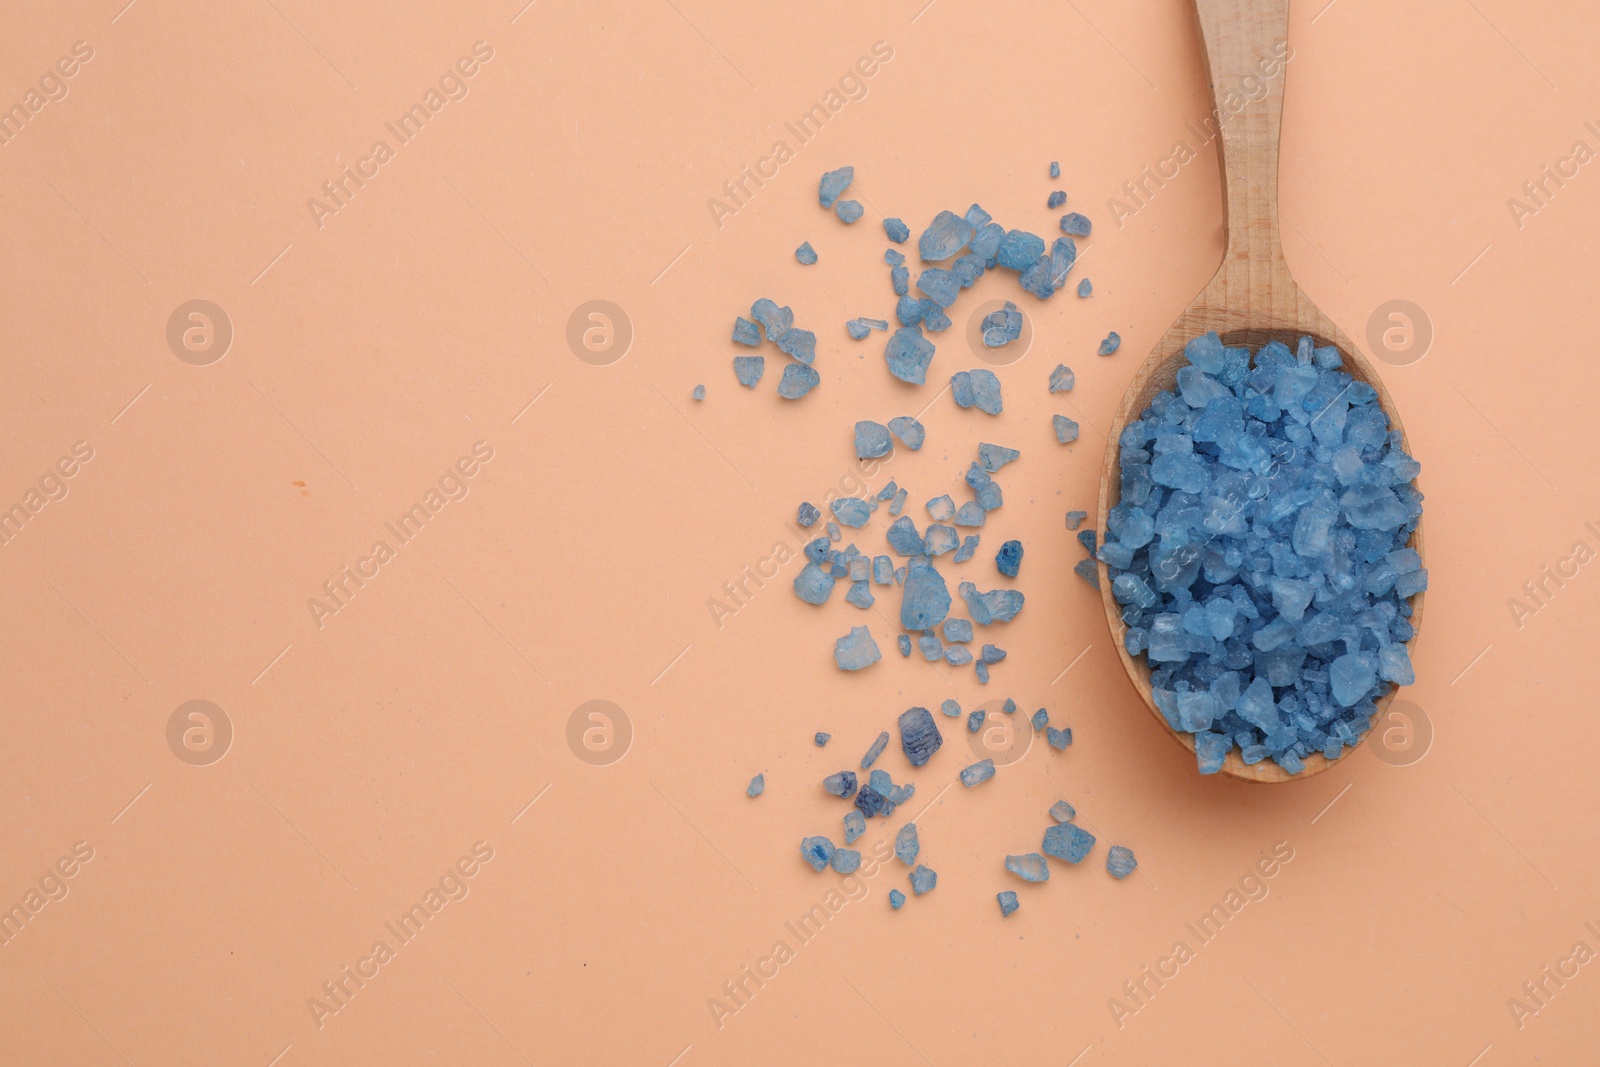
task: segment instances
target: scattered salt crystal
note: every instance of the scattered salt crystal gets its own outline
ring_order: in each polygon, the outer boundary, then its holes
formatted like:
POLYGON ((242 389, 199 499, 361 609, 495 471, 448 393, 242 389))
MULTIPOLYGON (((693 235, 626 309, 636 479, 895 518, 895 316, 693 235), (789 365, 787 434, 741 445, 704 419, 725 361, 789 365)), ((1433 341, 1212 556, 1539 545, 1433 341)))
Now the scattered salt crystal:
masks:
POLYGON ((818 258, 817 254, 808 241, 796 248, 795 255, 797 260, 804 265, 811 265, 816 263, 818 258))
POLYGON ((1037 852, 1020 855, 1007 855, 1004 862, 1006 869, 1027 882, 1036 883, 1048 880, 1049 872, 1047 861, 1037 852))

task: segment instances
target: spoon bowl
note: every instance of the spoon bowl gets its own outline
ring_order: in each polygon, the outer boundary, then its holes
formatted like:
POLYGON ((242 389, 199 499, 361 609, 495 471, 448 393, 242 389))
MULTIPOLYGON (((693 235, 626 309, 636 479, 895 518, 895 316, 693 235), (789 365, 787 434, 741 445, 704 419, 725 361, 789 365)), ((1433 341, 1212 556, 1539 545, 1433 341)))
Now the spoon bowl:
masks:
MULTIPOLYGON (((1395 404, 1369 362, 1342 331, 1311 302, 1292 277, 1282 251, 1277 208, 1277 178, 1284 72, 1293 52, 1288 47, 1288 0, 1195 0, 1215 103, 1214 114, 1223 178, 1227 241, 1223 262, 1200 294, 1175 320, 1140 367, 1121 402, 1108 435, 1097 510, 1101 524, 1120 498, 1120 441, 1124 428, 1141 414, 1159 392, 1176 389, 1177 372, 1188 363, 1183 354, 1186 342, 1214 330, 1228 347, 1247 345, 1254 350, 1274 339, 1294 350, 1300 336, 1310 336, 1317 346, 1336 346, 1343 361, 1342 370, 1375 389, 1377 401, 1409 455, 1410 451, 1395 404)), ((1147 707, 1167 733, 1193 753, 1194 735, 1174 730, 1155 704, 1148 664, 1127 652, 1121 609, 1112 595, 1109 567, 1098 562, 1100 590, 1110 630, 1126 672, 1147 707)), ((1291 775, 1270 759, 1246 765, 1236 745, 1227 753, 1220 773, 1243 780, 1271 783, 1308 779, 1337 763, 1316 752, 1305 756, 1303 771, 1291 775)), ((1413 635, 1406 647, 1415 647, 1425 593, 1411 598, 1413 635)), ((1397 691, 1392 687, 1376 702, 1375 719, 1382 715, 1397 691)), ((1423 555, 1420 521, 1408 545, 1423 555)))

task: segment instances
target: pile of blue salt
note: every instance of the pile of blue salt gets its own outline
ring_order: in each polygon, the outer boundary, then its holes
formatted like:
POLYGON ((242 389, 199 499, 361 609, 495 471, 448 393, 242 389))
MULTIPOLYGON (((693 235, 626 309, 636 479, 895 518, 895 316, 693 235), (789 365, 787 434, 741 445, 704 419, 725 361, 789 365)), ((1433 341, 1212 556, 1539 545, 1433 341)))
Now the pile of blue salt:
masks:
POLYGON ((1120 437, 1121 500, 1110 512, 1097 558, 1107 564, 1126 630, 1125 648, 1148 663, 1157 706, 1174 730, 1193 734, 1200 773, 1216 773, 1234 746, 1249 765, 1270 758, 1289 773, 1299 773, 1312 752, 1334 760, 1365 735, 1382 695, 1415 679, 1405 643, 1413 636, 1411 598, 1426 589, 1427 573, 1409 542, 1422 513, 1422 495, 1412 484, 1421 466, 1404 451, 1371 386, 1342 371, 1339 350, 1301 338, 1296 352, 1274 340, 1258 350, 1228 348, 1214 332, 1189 342, 1175 391, 1162 391, 1120 437))

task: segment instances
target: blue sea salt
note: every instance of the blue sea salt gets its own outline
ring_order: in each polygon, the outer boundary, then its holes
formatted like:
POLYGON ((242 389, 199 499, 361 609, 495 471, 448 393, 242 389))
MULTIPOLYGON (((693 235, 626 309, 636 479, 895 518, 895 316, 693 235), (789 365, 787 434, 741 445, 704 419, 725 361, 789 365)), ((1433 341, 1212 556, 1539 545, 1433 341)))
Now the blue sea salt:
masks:
POLYGON ((1020 451, 1002 446, 986 443, 979 443, 979 462, 985 471, 992 474, 1011 462, 1020 457, 1020 451))
POLYGON ((906 261, 906 256, 901 252, 893 248, 885 250, 883 257, 885 262, 891 266, 902 266, 906 261))
POLYGON ((977 407, 990 415, 999 415, 1003 407, 999 380, 992 372, 985 369, 961 371, 951 377, 952 396, 959 408, 977 407))
POLYGON ((1052 178, 1056 178, 1060 176, 1060 166, 1058 161, 1051 161, 1049 168, 1049 176, 1052 178))
POLYGON ((808 562, 793 581, 793 588, 797 596, 805 602, 816 605, 825 603, 831 594, 835 581, 833 577, 815 562, 808 562))
POLYGON ((879 423, 869 420, 857 421, 854 428, 855 447, 857 456, 862 459, 883 457, 892 451, 893 443, 888 428, 879 423))
POLYGON ((817 254, 809 242, 805 242, 796 249, 795 254, 797 261, 804 265, 811 265, 816 263, 818 258, 817 254))
POLYGON ((1020 591, 1007 589, 981 592, 971 582, 962 582, 958 591, 967 604, 969 614, 974 622, 981 625, 1010 621, 1021 610, 1025 597, 1020 591))
POLYGON ((986 711, 983 709, 978 709, 968 714, 967 727, 969 733, 977 733, 981 728, 986 716, 986 711))
POLYGON ((920 449, 925 439, 925 431, 922 425, 915 417, 902 416, 890 419, 888 429, 906 445, 908 449, 915 451, 920 449))
POLYGON ((955 503, 947 493, 928 501, 925 507, 932 519, 943 523, 953 518, 955 514, 955 503))
POLYGON ((1121 340, 1120 335, 1115 331, 1111 331, 1100 343, 1098 350, 1099 356, 1108 356, 1114 354, 1120 346, 1121 340))
POLYGON ((1084 559, 1074 565, 1074 573, 1094 588, 1099 589, 1099 579, 1098 570, 1093 559, 1084 559))
POLYGON ((895 331, 890 337, 885 350, 885 357, 890 373, 898 379, 917 385, 925 384, 927 370, 935 350, 934 345, 923 337, 920 330, 914 325, 906 325, 895 331))
POLYGON ((995 765, 993 759, 985 759, 963 769, 958 775, 963 785, 970 788, 993 777, 995 770, 995 765))
POLYGON ((1093 287, 1091 280, 1088 278, 1081 279, 1077 288, 1077 295, 1081 298, 1087 298, 1092 295, 1093 287))
POLYGON ((924 865, 920 865, 908 876, 914 892, 918 897, 934 889, 937 883, 937 873, 924 865))
POLYGON ((874 584, 883 585, 893 584, 893 565, 891 559, 886 555, 880 555, 873 558, 871 565, 872 571, 872 580, 874 584))
POLYGON ((1056 190, 1050 193, 1047 199, 1047 208, 1052 209, 1059 207, 1066 203, 1067 199, 1067 195, 1064 191, 1056 190))
POLYGON ((927 662, 940 662, 943 658, 943 648, 937 636, 933 632, 921 634, 917 641, 917 647, 927 662))
POLYGON ((835 849, 831 842, 826 837, 816 836, 804 838, 801 845, 802 856, 812 867, 814 871, 821 872, 827 868, 832 859, 835 849))
POLYGON ((1054 393, 1066 392, 1073 389, 1075 382, 1075 376, 1072 370, 1064 364, 1058 364, 1049 377, 1049 392, 1054 393))
POLYGON ((855 798, 855 805, 862 813, 865 818, 870 818, 878 816, 887 817, 892 814, 896 806, 888 797, 869 786, 863 786, 855 798))
POLYGON ((1007 301, 1004 307, 985 316, 981 324, 981 335, 983 344, 990 348, 998 348, 1020 338, 1024 323, 1023 315, 1012 302, 1007 301))
POLYGON ((860 203, 854 200, 838 200, 834 206, 836 216, 846 224, 852 224, 859 220, 864 214, 864 209, 860 203))
POLYGON ((911 639, 909 635, 903 634, 897 635, 897 641, 900 653, 904 657, 909 657, 912 649, 911 639))
POLYGON ((1045 832, 1041 850, 1047 855, 1062 859, 1074 864, 1079 862, 1089 854, 1096 840, 1095 836, 1070 822, 1062 822, 1048 828, 1045 832))
POLYGON ((845 598, 851 605, 863 610, 871 607, 875 600, 870 588, 870 583, 866 580, 854 580, 845 598))
POLYGON ((705 386, 702 384, 697 384, 692 391, 692 396, 695 401, 702 401, 705 397, 705 386))
POLYGON ((890 240, 896 243, 903 243, 910 237, 910 229, 902 220, 896 217, 892 217, 884 219, 883 226, 886 234, 890 240))
POLYGON ((889 732, 883 730, 861 759, 860 766, 862 770, 867 770, 873 765, 888 745, 890 738, 889 732))
POLYGON ((846 321, 846 330, 850 337, 855 340, 861 340, 868 336, 871 328, 858 318, 846 321))
POLYGON ((1075 237, 1084 237, 1090 234, 1092 225, 1089 219, 1080 213, 1071 212, 1062 216, 1060 220, 1060 227, 1063 232, 1075 237))
POLYGON ((1106 870, 1119 880, 1124 878, 1137 867, 1137 861, 1132 851, 1123 846, 1114 845, 1109 848, 1106 864, 1106 870))
POLYGON ((890 905, 894 910, 898 910, 902 907, 906 900, 905 894, 898 889, 891 889, 887 895, 890 905))
POLYGON ((963 217, 975 228, 983 225, 991 220, 993 216, 975 202, 967 210, 963 217))
POLYGON ((921 304, 922 325, 932 332, 937 333, 948 329, 952 323, 945 311, 935 302, 930 299, 922 299, 921 304))
POLYGON ((972 254, 985 261, 987 267, 995 266, 995 257, 1006 233, 1005 229, 997 223, 989 222, 978 228, 969 245, 972 254))
POLYGON ((981 660, 983 664, 990 665, 998 663, 1006 658, 1007 654, 1006 650, 993 644, 986 643, 981 646, 981 660))
MULTIPOLYGON (((814 362, 816 337, 813 331, 799 328, 789 328, 776 340, 776 345, 781 351, 804 364, 808 365, 814 362)), ((786 372, 785 379, 789 377, 786 372)))
POLYGON ((943 624, 943 632, 945 640, 958 643, 963 643, 971 641, 973 636, 973 629, 970 621, 957 618, 947 618, 943 624))
POLYGON ((890 500, 896 493, 898 489, 897 483, 892 479, 875 495, 874 499, 879 502, 890 500))
POLYGON ((983 526, 986 519, 986 514, 983 508, 973 500, 963 503, 957 511, 954 522, 957 526, 970 528, 983 526))
POLYGON ((930 712, 925 707, 913 707, 900 715, 898 721, 902 750, 913 767, 924 766, 942 745, 943 739, 930 712))
POLYGON ((740 384, 748 388, 755 388, 764 374, 765 360, 764 356, 734 356, 733 361, 733 368, 737 379, 740 384))
POLYGON ((857 810, 850 810, 843 818, 843 822, 846 845, 850 845, 864 833, 866 828, 865 817, 857 810))
POLYGON ((996 557, 996 565, 999 572, 1005 576, 1013 578, 1017 576, 1023 554, 1023 546, 1019 540, 1009 540, 1002 545, 996 557))
POLYGON ((957 549, 960 540, 959 535, 953 527, 939 524, 930 524, 925 534, 925 544, 927 556, 935 557, 957 549))
POLYGON ((851 798, 856 793, 858 786, 857 775, 852 771, 845 770, 830 775, 825 778, 823 784, 824 790, 832 795, 847 799, 851 798))
POLYGON ((1053 727, 1046 727, 1047 742, 1050 747, 1060 750, 1069 747, 1072 743, 1072 732, 1070 728, 1060 729, 1053 727))
POLYGON ((908 822, 897 831, 894 843, 895 854, 898 860, 908 866, 913 866, 920 851, 920 845, 917 828, 914 822, 908 822))
POLYGON ((835 646, 835 657, 838 668, 843 671, 859 670, 877 662, 881 657, 879 650, 868 629, 864 626, 852 627, 849 634, 837 640, 835 646))
POLYGON ((814 742, 817 747, 824 747, 831 738, 832 734, 818 731, 814 737, 814 742))
POLYGON ((974 665, 974 674, 980 684, 987 685, 990 679, 989 665, 979 658, 974 665))
POLYGON ((1058 823, 1070 822, 1075 818, 1076 810, 1069 802, 1064 799, 1057 802, 1050 808, 1049 813, 1058 823))
POLYGON ((827 536, 830 542, 838 542, 841 538, 841 531, 838 523, 830 520, 826 524, 826 530, 827 536))
POLYGON ((1046 859, 1037 852, 1020 855, 1007 855, 1004 861, 1005 869, 1027 882, 1032 883, 1047 881, 1049 877, 1049 869, 1046 859))
POLYGON ((1015 912, 1020 906, 1016 892, 1007 890, 997 893, 997 899, 1003 918, 1015 912))
POLYGON ((802 502, 797 508, 797 521, 799 525, 809 528, 813 526, 820 517, 821 513, 815 506, 808 502, 802 502))
POLYGON ((859 850, 838 847, 830 858, 830 864, 835 873, 846 874, 854 873, 860 867, 861 857, 859 850))
POLYGON ((1017 710, 1017 706, 1014 700, 1008 697, 1004 702, 1001 709, 1004 714, 1011 715, 1017 710))
POLYGON ((1079 424, 1073 420, 1064 416, 1057 414, 1053 416, 1053 427, 1059 443, 1066 444, 1075 441, 1079 435, 1079 424))
POLYGON ((736 318, 732 338, 735 342, 752 347, 759 345, 761 340, 760 333, 755 323, 740 316, 736 318))
POLYGON ((764 779, 764 774, 759 773, 750 780, 747 789, 747 796, 753 798, 761 795, 764 791, 765 784, 764 779))
POLYGON ((941 707, 941 713, 948 717, 956 717, 960 716, 962 710, 959 702, 951 697, 942 702, 941 707))
POLYGON ((1022 230, 1009 230, 1003 237, 995 254, 999 266, 1016 271, 1023 271, 1033 265, 1045 254, 1046 246, 1044 239, 1022 230))
POLYGON ((957 254, 973 238, 974 226, 964 218, 949 211, 941 211, 919 238, 919 255, 924 262, 939 262, 957 254))
POLYGON ((924 539, 917 532, 916 527, 909 516, 902 515, 888 527, 885 536, 891 548, 901 556, 911 557, 922 556, 926 551, 924 539))
POLYGON ((952 557, 952 562, 959 563, 970 559, 975 555, 979 542, 979 535, 973 534, 965 537, 960 546, 952 557))
POLYGON ((973 491, 975 501, 986 511, 996 510, 1003 505, 1003 495, 1000 487, 980 464, 973 461, 964 477, 965 482, 973 491))
POLYGON ((908 563, 907 575, 904 583, 901 610, 901 626, 908 631, 929 631, 946 617, 952 600, 943 576, 926 558, 912 556, 908 563))
POLYGON ((819 204, 825 208, 832 207, 839 195, 853 182, 854 166, 845 166, 825 173, 821 177, 819 185, 819 204))
POLYGON ((1049 721, 1049 715, 1048 710, 1044 708, 1040 708, 1031 716, 1031 724, 1034 730, 1038 731, 1045 728, 1049 721))
POLYGON ((793 325, 794 317, 792 309, 786 306, 781 307, 768 298, 760 298, 752 304, 752 318, 763 326, 768 340, 775 342, 793 325))
POLYGON ((949 270, 941 268, 928 268, 918 276, 917 285, 920 290, 942 308, 947 308, 955 302, 962 287, 956 276, 949 270))
POLYGON ((779 397, 792 400, 802 398, 820 383, 820 376, 817 371, 803 363, 791 363, 786 365, 777 390, 779 397))
MULTIPOLYGON (((910 274, 908 269, 902 265, 893 265, 890 272, 892 292, 904 300, 909 300, 910 274)), ((912 301, 914 308, 914 315, 901 314, 902 323, 909 326, 912 322, 904 321, 909 317, 913 321, 920 320, 921 314, 921 305, 919 301, 912 301)))
POLYGON ((835 499, 830 503, 830 508, 840 523, 855 528, 861 527, 870 519, 873 508, 869 502, 860 498, 847 497, 835 499))

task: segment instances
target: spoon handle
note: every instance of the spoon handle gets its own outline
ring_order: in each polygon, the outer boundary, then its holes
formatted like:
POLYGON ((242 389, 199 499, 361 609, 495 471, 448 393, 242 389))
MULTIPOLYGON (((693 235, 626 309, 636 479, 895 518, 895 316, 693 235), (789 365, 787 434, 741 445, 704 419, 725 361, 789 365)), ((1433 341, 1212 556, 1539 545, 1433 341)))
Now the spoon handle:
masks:
POLYGON ((1273 275, 1283 262, 1278 215, 1278 167, 1285 68, 1293 54, 1288 44, 1288 0, 1195 0, 1214 99, 1210 128, 1218 132, 1218 150, 1223 173, 1227 249, 1224 271, 1238 295, 1280 300, 1289 294, 1273 294, 1273 275))

